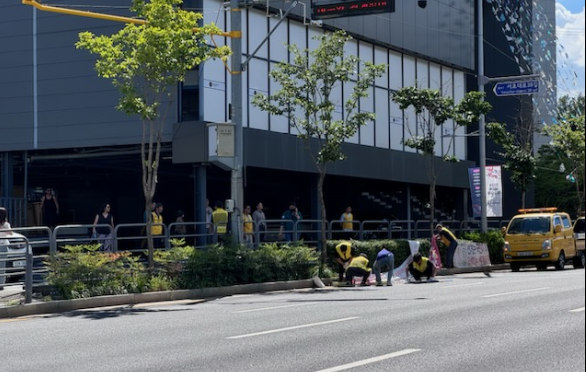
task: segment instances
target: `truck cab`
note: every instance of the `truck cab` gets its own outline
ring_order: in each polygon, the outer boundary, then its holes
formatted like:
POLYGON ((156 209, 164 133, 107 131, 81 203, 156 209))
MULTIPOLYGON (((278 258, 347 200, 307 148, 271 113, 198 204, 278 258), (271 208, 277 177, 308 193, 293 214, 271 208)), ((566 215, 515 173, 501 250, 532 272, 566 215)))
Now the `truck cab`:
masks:
POLYGON ((567 260, 573 260, 574 267, 578 267, 578 257, 572 222, 569 215, 563 212, 558 212, 556 208, 535 208, 531 209, 520 209, 518 213, 502 231, 505 240, 503 252, 505 263, 509 263, 512 271, 518 271, 523 266, 536 266, 538 270, 544 270, 552 264, 556 270, 564 270, 567 260))

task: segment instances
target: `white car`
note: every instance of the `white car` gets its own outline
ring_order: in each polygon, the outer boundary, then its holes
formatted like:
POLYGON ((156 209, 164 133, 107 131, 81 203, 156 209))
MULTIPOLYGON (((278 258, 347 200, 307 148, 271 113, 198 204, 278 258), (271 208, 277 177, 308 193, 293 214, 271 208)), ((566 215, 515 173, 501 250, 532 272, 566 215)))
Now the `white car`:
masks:
POLYGON ((11 235, 0 237, 0 263, 0 289, 3 289, 4 284, 13 276, 21 276, 26 267, 26 251, 27 241, 25 237, 18 233, 14 233, 11 235), (8 240, 8 245, 4 244, 8 240))

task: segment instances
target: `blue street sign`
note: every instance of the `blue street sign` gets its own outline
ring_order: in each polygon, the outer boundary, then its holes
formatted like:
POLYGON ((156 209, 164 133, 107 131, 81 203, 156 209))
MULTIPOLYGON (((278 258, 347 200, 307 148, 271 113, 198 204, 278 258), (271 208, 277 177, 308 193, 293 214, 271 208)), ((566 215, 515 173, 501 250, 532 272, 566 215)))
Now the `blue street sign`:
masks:
POLYGON ((525 95, 527 94, 538 93, 539 91, 539 80, 525 80, 523 81, 509 81, 499 82, 494 86, 493 91, 496 96, 525 95))

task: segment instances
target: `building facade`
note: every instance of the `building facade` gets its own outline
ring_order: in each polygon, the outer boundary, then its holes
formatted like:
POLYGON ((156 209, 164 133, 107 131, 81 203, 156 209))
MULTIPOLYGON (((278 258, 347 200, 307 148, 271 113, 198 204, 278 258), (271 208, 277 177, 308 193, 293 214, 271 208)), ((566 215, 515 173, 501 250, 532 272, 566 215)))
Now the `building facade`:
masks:
MULTIPOLYGON (((422 157, 402 143, 417 131, 415 114, 410 110, 401 111, 389 98, 393 91, 408 86, 438 89, 458 102, 468 91, 476 90, 476 8, 473 0, 448 4, 431 0, 425 9, 418 8, 416 0, 395 1, 395 12, 311 22, 311 2, 268 1, 247 3, 242 9, 242 61, 248 60, 242 83, 244 204, 265 203, 267 218, 278 219, 292 200, 307 218, 319 218, 316 189, 317 173, 300 140, 285 118, 272 116, 251 105, 251 100, 256 92, 272 94, 277 88, 267 74, 277 63, 290 60, 285 43, 308 49, 316 45, 315 37, 337 29, 346 29, 354 38, 347 46, 347 53, 368 61, 387 65, 386 73, 375 81, 368 100, 361 101, 360 110, 376 113, 376 120, 362 127, 343 147, 348 159, 329 166, 325 189, 329 219, 337 219, 347 205, 352 205, 356 219, 424 220, 429 184, 422 157), (280 17, 292 7, 285 20, 280 17)), ((11 202, 15 225, 38 225, 38 190, 52 186, 61 204, 60 223, 90 223, 102 202, 109 202, 118 223, 141 222, 144 208, 139 149, 142 128, 139 120, 115 110, 119 95, 108 80, 97 77, 93 67, 96 59, 86 51, 74 48, 80 32, 89 30, 97 34, 115 33, 123 25, 108 21, 40 11, 14 0, 0 3, 0 111, 1 197, 11 202)), ((177 88, 167 120, 156 200, 165 204, 165 221, 171 221, 176 209, 186 210, 186 220, 204 221, 204 200, 222 200, 230 198, 230 172, 210 160, 210 130, 207 124, 230 122, 232 76, 220 61, 209 61, 189 73, 185 82, 177 88)), ((464 219, 471 217, 468 169, 478 163, 478 138, 466 136, 476 128, 457 128, 449 121, 438 131, 436 155, 449 151, 461 162, 444 164, 438 179, 437 220, 464 219)), ((518 66, 509 59, 501 63, 499 55, 507 52, 505 38, 499 31, 489 4, 485 4, 486 41, 502 46, 502 50, 486 52, 486 70, 488 76, 519 75, 518 66)), ((230 30, 230 10, 219 0, 188 0, 183 7, 204 13, 204 23, 214 22, 223 30, 230 30)), ((521 106, 518 99, 497 100, 489 94, 487 98, 496 107, 490 118, 511 120, 505 113, 521 106)), ((128 16, 129 0, 102 0, 100 11, 128 16)), ((505 181, 505 218, 521 204, 516 193, 505 181)), ((347 84, 335 93, 342 103, 351 86, 347 84)), ((229 38, 214 36, 217 45, 231 44, 229 38)), ((79 0, 91 11, 95 1, 79 0)), ((489 143, 489 152, 496 148, 489 143)))

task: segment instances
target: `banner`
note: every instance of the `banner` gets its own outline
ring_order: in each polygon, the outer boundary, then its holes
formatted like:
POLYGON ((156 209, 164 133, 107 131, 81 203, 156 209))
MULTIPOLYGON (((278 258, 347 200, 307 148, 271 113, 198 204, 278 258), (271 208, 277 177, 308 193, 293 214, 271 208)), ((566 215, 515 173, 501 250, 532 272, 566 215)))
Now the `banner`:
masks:
MULTIPOLYGON (((495 166, 486 166, 485 182, 486 190, 487 209, 486 214, 487 217, 502 217, 502 195, 502 174, 501 165, 495 166)), ((481 217, 482 206, 481 203, 481 187, 480 168, 475 167, 468 169, 472 206, 473 217, 477 218, 481 217)))
POLYGON ((491 265, 488 248, 486 243, 478 243, 462 240, 458 240, 458 245, 454 255, 453 262, 455 267, 458 268, 479 267, 491 265))

